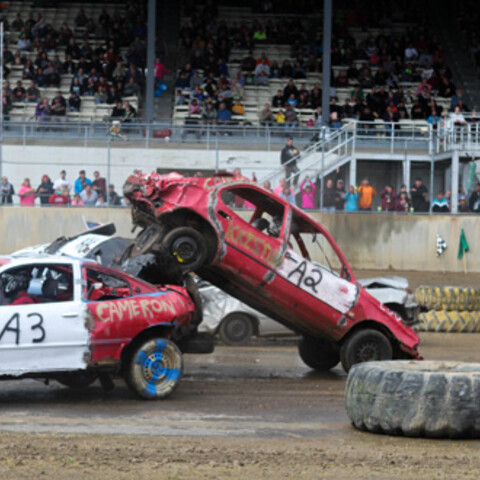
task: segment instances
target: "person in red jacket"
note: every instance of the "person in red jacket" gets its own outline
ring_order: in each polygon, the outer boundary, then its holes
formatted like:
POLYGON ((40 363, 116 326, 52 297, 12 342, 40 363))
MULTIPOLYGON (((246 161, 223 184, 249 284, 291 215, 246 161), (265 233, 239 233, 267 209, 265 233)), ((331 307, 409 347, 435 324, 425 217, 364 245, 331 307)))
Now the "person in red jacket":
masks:
POLYGON ((59 188, 54 191, 54 192, 49 198, 49 204, 53 206, 63 206, 68 205, 69 201, 69 198, 68 191, 64 189, 59 188))

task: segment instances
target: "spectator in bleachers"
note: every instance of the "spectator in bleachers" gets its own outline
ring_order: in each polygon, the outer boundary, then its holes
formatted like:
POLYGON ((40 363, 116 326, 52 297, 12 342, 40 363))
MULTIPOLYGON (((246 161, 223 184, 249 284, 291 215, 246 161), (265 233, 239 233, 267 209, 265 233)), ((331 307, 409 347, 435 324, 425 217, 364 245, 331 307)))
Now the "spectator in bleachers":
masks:
POLYGON ((40 185, 37 188, 36 193, 37 197, 39 197, 41 205, 45 205, 49 204, 49 200, 50 196, 54 193, 54 189, 52 181, 48 175, 43 175, 40 185))
POLYGON ((79 175, 77 179, 74 184, 74 193, 79 194, 83 191, 86 186, 92 186, 92 181, 86 177, 86 173, 85 170, 80 170, 79 175))
POLYGON ((457 210, 458 210, 458 213, 470 213, 470 209, 467 200, 467 196, 464 194, 460 194, 459 197, 459 202, 457 210))
POLYGON ((273 108, 281 108, 285 106, 285 99, 282 90, 277 90, 277 91, 276 95, 272 98, 272 104, 273 108))
POLYGON ((298 90, 293 81, 293 79, 290 79, 287 84, 284 88, 283 91, 283 96, 285 102, 292 94, 296 97, 298 96, 298 90))
POLYGON ((295 94, 292 93, 286 100, 286 102, 287 106, 296 107, 298 103, 298 101, 295 95, 295 94))
POLYGON ((196 98, 193 98, 189 106, 189 115, 199 115, 202 113, 202 109, 196 98))
POLYGON ((285 126, 286 130, 291 131, 292 131, 298 126, 298 122, 299 122, 297 113, 294 107, 290 105, 287 105, 285 111, 285 126))
POLYGON ((26 91, 24 87, 23 88, 22 83, 19 79, 16 84, 16 86, 13 90, 13 101, 18 102, 23 102, 26 98, 26 91))
POLYGON ((410 190, 411 196, 412 206, 415 212, 428 212, 429 208, 428 194, 428 190, 423 183, 421 178, 417 177, 413 185, 410 190))
POLYGON ((206 104, 205 108, 202 114, 202 120, 205 125, 212 125, 216 123, 217 113, 213 104, 212 101, 207 101, 206 104))
POLYGON ((280 69, 280 78, 291 78, 293 74, 293 69, 289 60, 284 60, 280 69))
POLYGON ((33 206, 35 202, 35 190, 31 186, 29 178, 26 178, 19 189, 18 194, 20 198, 20 206, 33 206))
POLYGON ((357 190, 359 195, 359 210, 370 211, 372 208, 373 197, 376 195, 376 190, 374 186, 372 186, 367 178, 365 178, 360 185, 357 190))
POLYGON ((125 111, 122 101, 117 101, 116 105, 115 106, 112 111, 110 118, 113 120, 117 119, 121 119, 125 111))
POLYGON ((284 126, 286 117, 285 116, 285 112, 281 107, 275 115, 275 120, 277 125, 280 126, 284 126))
POLYGON ((266 62, 264 58, 261 63, 257 64, 254 71, 254 81, 256 85, 268 85, 269 81, 270 73, 270 68, 268 64, 266 62))
POLYGON ((124 123, 129 123, 134 122, 137 116, 137 114, 136 109, 132 106, 130 102, 126 100, 125 103, 125 110, 122 116, 121 121, 124 123))
POLYGON ((68 205, 69 201, 69 195, 67 190, 66 189, 58 188, 59 189, 55 189, 48 199, 48 204, 54 206, 64 206, 68 205))
POLYGON ((135 82, 135 78, 134 77, 130 77, 127 83, 124 88, 123 93, 124 96, 138 96, 140 89, 139 85, 135 82))
POLYGON ((436 198, 433 200, 432 205, 432 212, 437 213, 446 213, 450 212, 450 210, 448 202, 444 197, 444 193, 443 191, 439 191, 436 198))
POLYGON ((51 110, 48 99, 47 98, 43 98, 42 100, 38 102, 36 107, 35 114, 35 118, 37 122, 48 122, 50 119, 51 114, 51 110))
POLYGON ((98 171, 94 171, 94 179, 92 183, 92 187, 95 192, 96 192, 98 196, 102 196, 105 197, 106 195, 106 180, 105 178, 100 176, 100 172, 97 170, 98 171))
POLYGON ((216 123, 219 125, 227 125, 231 124, 231 113, 226 107, 226 102, 222 102, 219 104, 219 108, 217 114, 216 123))
POLYGON ((332 111, 330 114, 330 122, 329 124, 330 128, 335 129, 339 129, 342 127, 342 123, 340 119, 340 117, 337 111, 332 111))
POLYGON ((454 110, 454 111, 451 115, 451 120, 454 125, 459 126, 466 125, 466 120, 462 112, 461 113, 460 105, 457 105, 454 110))
POLYGON ((71 202, 71 206, 74 207, 84 207, 85 205, 82 199, 81 198, 80 194, 76 193, 76 195, 75 193, 71 202))
POLYGON ((81 99, 78 95, 76 91, 72 91, 72 92, 68 100, 68 111, 71 112, 80 112, 81 106, 81 99))
POLYGON ((13 186, 8 180, 7 176, 2 176, 0 186, 0 203, 3 205, 12 205, 13 203, 13 195, 15 194, 15 190, 13 186))
POLYGON ((256 66, 256 62, 253 56, 253 52, 249 50, 247 57, 246 57, 242 60, 241 65, 242 71, 247 72, 251 74, 254 72, 256 66))
POLYGON ((232 113, 236 115, 244 115, 245 111, 244 107, 239 99, 236 99, 232 107, 232 113))
POLYGON ((394 210, 397 212, 409 212, 410 208, 410 203, 408 199, 407 193, 405 191, 401 191, 395 202, 394 210))
POLYGON ((384 189, 380 192, 381 202, 381 207, 382 211, 394 211, 395 207, 395 204, 397 197, 395 190, 391 185, 386 185, 384 189))
POLYGON ((480 183, 476 183, 475 189, 470 196, 469 201, 469 207, 470 211, 477 213, 480 213, 480 183))
POLYGON ((31 51, 32 47, 30 38, 29 38, 26 30, 23 26, 20 30, 17 43, 17 47, 19 51, 31 51))
POLYGON ((66 101, 59 91, 52 101, 51 108, 51 115, 54 121, 65 121, 66 117, 66 101))

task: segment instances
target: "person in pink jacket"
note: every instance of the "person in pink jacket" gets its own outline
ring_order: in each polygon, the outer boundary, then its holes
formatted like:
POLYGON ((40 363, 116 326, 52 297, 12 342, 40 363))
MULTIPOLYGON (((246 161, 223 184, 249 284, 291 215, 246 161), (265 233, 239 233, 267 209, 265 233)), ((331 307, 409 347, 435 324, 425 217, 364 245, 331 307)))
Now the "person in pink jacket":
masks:
POLYGON ((34 205, 35 199, 35 190, 31 186, 29 178, 26 178, 19 189, 18 194, 20 198, 20 206, 30 206, 34 205))
POLYGON ((315 193, 316 187, 314 183, 307 176, 300 185, 301 199, 301 209, 315 209, 315 193))

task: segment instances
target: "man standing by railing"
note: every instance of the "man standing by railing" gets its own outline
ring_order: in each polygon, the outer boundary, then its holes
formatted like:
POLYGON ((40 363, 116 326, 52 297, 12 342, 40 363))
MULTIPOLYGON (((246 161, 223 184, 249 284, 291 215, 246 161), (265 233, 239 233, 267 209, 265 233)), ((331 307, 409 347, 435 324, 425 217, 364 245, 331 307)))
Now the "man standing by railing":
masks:
POLYGON ((13 185, 8 181, 7 177, 3 176, 1 179, 0 190, 1 205, 12 205, 13 203, 13 198, 12 198, 15 192, 13 185))
POLYGON ((296 157, 299 153, 298 149, 293 145, 293 138, 288 138, 286 146, 282 149, 281 154, 281 164, 285 170, 287 185, 289 185, 292 180, 294 188, 298 183, 299 175, 299 171, 296 162, 296 157))
POLYGON ((372 211, 372 204, 373 198, 376 194, 376 190, 375 187, 371 186, 368 179, 365 178, 361 184, 358 188, 359 200, 359 211, 372 211))

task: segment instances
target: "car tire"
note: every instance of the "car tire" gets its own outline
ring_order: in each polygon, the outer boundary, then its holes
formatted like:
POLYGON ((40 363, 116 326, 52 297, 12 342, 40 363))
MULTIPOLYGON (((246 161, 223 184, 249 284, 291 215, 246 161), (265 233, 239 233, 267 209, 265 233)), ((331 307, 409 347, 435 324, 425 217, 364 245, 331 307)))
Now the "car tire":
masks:
POLYGON ((480 438, 480 364, 443 361, 401 361, 373 362, 355 365, 348 374, 345 396, 345 406, 353 425, 358 429, 371 432, 416 437, 447 438, 480 438))
POLYGON ((182 354, 176 344, 168 339, 160 338, 151 338, 140 344, 133 352, 126 367, 126 381, 128 385, 136 394, 145 399, 154 400, 167 398, 177 388, 180 382, 183 370, 183 359, 182 354))
POLYGON ((427 312, 423 312, 418 315, 418 320, 417 329, 420 331, 453 333, 478 333, 480 330, 480 311, 438 311, 432 310, 427 312))
POLYGON ((301 336, 299 342, 298 348, 300 357, 305 364, 314 370, 323 371, 329 370, 337 365, 340 360, 338 348, 331 342, 321 339, 317 339, 305 336, 301 336))
POLYGON ((362 329, 356 331, 347 338, 343 343, 340 349, 340 362, 347 373, 354 364, 359 363, 377 360, 392 360, 392 346, 388 338, 382 333, 374 329, 362 329))
POLYGON ((225 344, 235 346, 247 344, 250 341, 254 331, 251 319, 246 315, 240 313, 236 314, 232 314, 226 317, 221 323, 219 329, 219 334, 220 338, 225 344))
POLYGON ((194 229, 189 227, 180 227, 174 229, 167 234, 162 241, 162 245, 166 247, 167 251, 174 256, 183 271, 194 271, 199 268, 204 264, 207 254, 207 247, 205 239, 201 233, 194 229))
POLYGON ((81 371, 77 372, 59 374, 54 379, 61 384, 74 390, 83 390, 89 387, 98 377, 96 373, 89 371, 81 371))
POLYGON ((129 253, 130 257, 135 257, 149 253, 155 244, 161 241, 164 233, 164 227, 155 223, 150 225, 143 230, 138 234, 132 247, 129 253))
POLYGON ((465 287, 442 287, 420 286, 415 291, 414 298, 417 303, 428 310, 467 311, 474 311, 480 309, 480 292, 478 289, 465 287))

